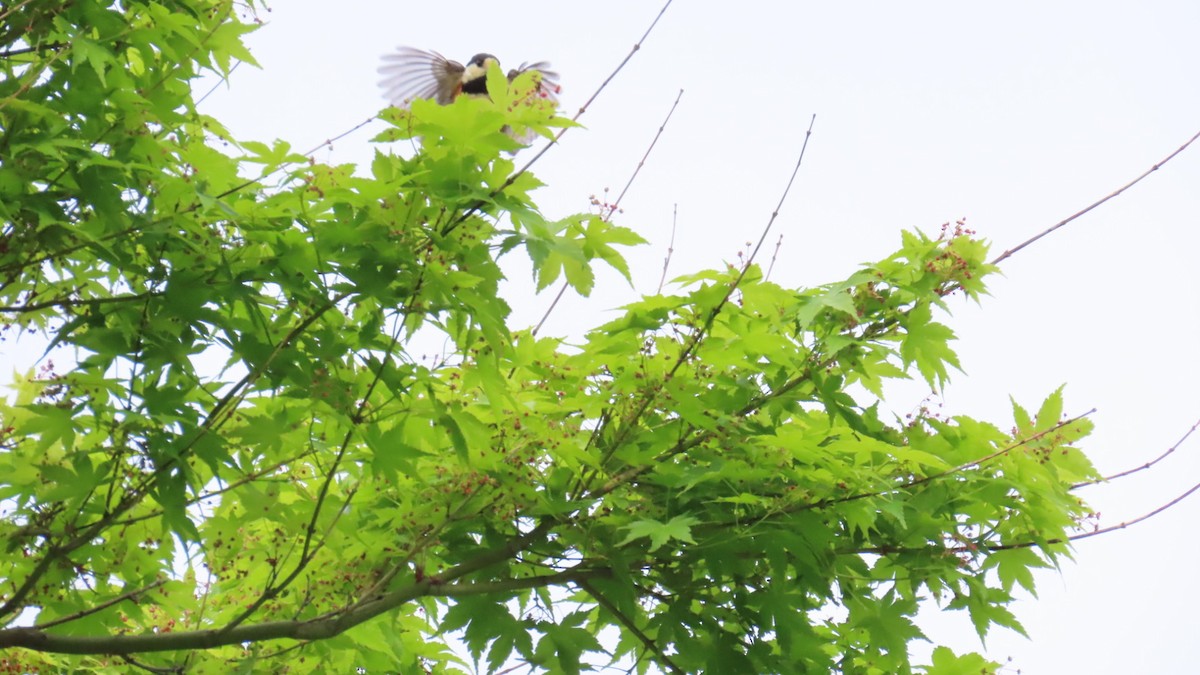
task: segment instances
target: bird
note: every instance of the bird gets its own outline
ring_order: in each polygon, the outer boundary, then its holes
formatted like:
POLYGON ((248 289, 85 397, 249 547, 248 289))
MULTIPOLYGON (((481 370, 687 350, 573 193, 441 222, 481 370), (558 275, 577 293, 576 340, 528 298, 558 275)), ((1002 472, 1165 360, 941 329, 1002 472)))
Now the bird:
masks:
MULTIPOLYGON (((377 71, 383 76, 379 83, 386 99, 394 106, 406 109, 414 99, 431 99, 442 105, 450 104, 460 95, 487 96, 486 73, 491 64, 499 65, 498 58, 488 53, 475 54, 465 65, 449 59, 436 52, 401 46, 394 52, 383 57, 384 63, 377 71)), ((558 74, 549 68, 549 63, 541 61, 529 64, 524 64, 506 73, 510 82, 523 73, 532 71, 540 73, 536 95, 556 104, 561 88, 558 83, 558 74)))

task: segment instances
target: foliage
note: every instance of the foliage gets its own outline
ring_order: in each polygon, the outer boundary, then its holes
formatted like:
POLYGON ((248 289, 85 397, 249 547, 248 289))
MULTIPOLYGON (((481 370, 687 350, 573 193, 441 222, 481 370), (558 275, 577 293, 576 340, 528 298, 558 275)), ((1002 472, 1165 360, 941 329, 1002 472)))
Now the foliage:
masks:
MULTIPOLYGON (((702 272, 680 280, 678 293, 644 297, 576 344, 509 327, 498 257, 525 251, 541 288, 560 278, 586 296, 600 262, 629 275, 618 249, 640 237, 595 215, 544 216, 529 197, 538 179, 515 170, 505 126, 542 134, 567 123, 493 74, 490 99, 389 111, 384 141, 420 137, 420 151, 408 158, 379 150, 368 172, 310 162, 281 143, 238 142, 195 106, 190 82, 204 69, 226 74, 234 59, 251 60, 239 39, 252 27, 224 0, 82 1, 4 7, 0 92, 0 302, 8 333, 39 332, 78 360, 62 373, 47 364, 18 378, 14 399, 3 405, 0 462, 0 670, 7 672, 121 672, 130 664, 195 672, 459 672, 468 667, 447 645, 456 630, 483 670, 519 660, 551 673, 574 673, 613 659, 673 672, 907 672, 917 604, 930 596, 967 613, 982 637, 993 624, 1021 629, 1006 607, 1015 585, 1033 591, 1031 571, 1065 553, 1064 535, 1089 511, 1067 490, 1094 472, 1073 444, 1089 430, 1086 420, 1063 421, 1059 391, 1032 416, 1017 406, 1010 431, 965 417, 888 420, 879 412, 886 379, 917 375, 937 388, 956 366, 950 329, 934 319, 951 294, 982 295, 987 245, 965 234, 904 234, 899 252, 836 283, 796 291, 766 281, 757 267, 702 272), (431 363, 410 350, 428 334, 445 337, 448 356, 431 363)), ((986 672, 995 665, 939 647, 926 673, 986 672)))

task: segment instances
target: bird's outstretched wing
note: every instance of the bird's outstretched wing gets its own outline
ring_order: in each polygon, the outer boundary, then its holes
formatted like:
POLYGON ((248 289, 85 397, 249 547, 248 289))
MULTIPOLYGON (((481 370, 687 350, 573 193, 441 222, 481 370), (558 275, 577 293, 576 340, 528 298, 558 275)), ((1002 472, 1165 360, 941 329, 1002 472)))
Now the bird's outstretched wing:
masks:
POLYGON ((448 104, 452 102, 462 84, 461 79, 465 69, 462 64, 448 59, 436 52, 401 46, 394 53, 383 56, 384 64, 377 70, 383 77, 379 82, 386 98, 393 105, 404 108, 408 107, 412 100, 420 98, 433 99, 440 104, 448 104))
POLYGON ((538 95, 556 104, 558 100, 558 95, 561 91, 558 73, 550 69, 550 64, 544 60, 530 64, 523 64, 517 68, 509 71, 507 76, 510 82, 524 72, 533 71, 540 73, 540 81, 538 95))

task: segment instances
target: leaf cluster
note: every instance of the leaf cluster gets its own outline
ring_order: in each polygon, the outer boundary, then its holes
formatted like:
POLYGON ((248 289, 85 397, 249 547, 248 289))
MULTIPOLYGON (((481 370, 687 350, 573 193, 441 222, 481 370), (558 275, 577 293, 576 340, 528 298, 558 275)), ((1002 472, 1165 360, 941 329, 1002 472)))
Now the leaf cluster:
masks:
MULTIPOLYGON (((598 262, 630 274, 620 250, 640 237, 595 215, 545 216, 530 197, 540 181, 513 165, 518 138, 570 124, 527 93, 535 83, 489 73, 489 98, 387 111, 380 141, 420 143, 409 157, 380 149, 368 168, 316 164, 286 145, 239 141, 195 107, 191 81, 204 70, 227 74, 234 60, 253 62, 241 42, 254 14, 222 0, 79 2, 7 7, 0 42, 0 305, 7 333, 37 332, 78 358, 61 373, 49 362, 18 377, 14 398, 0 406, 0 642, 9 671, 122 672, 129 664, 203 672, 283 668, 293 672, 462 672, 445 636, 460 630, 469 655, 492 671, 518 659, 547 672, 577 673, 602 661, 634 661, 639 672, 908 672, 917 603, 930 597, 967 612, 982 636, 992 624, 1020 628, 1006 608, 1015 585, 1033 591, 1031 571, 1065 554, 1064 536, 1089 511, 1068 489, 1095 472, 1074 445, 1089 430, 1086 420, 1063 421, 1060 391, 1031 416, 1017 406, 1012 430, 964 417, 891 420, 880 409, 886 379, 917 376, 937 388, 957 366, 950 328, 934 319, 955 292, 977 300, 984 291, 986 244, 978 239, 905 233, 898 252, 836 283, 800 290, 769 283, 755 267, 702 272, 679 280, 677 293, 644 297, 575 344, 509 326, 498 257, 524 250, 540 289, 561 278, 580 294, 592 292, 598 262), (443 358, 422 359, 415 346, 432 335, 448 344, 443 358)), ((992 666, 938 649, 928 672, 980 672, 992 666)))

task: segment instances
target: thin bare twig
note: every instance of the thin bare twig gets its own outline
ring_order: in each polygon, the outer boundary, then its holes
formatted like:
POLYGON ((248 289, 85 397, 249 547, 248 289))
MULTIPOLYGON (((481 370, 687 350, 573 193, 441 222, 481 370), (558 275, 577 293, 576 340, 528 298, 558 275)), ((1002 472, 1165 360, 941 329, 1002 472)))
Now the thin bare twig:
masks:
POLYGON ((34 628, 41 630, 70 622, 101 611, 124 600, 133 600, 138 596, 161 586, 166 583, 167 579, 162 579, 145 586, 131 590, 109 599, 102 603, 43 623, 34 624, 34 628))
MULTIPOLYGON (((276 173, 295 164, 285 162, 261 174, 257 178, 248 180, 216 195, 215 199, 221 199, 250 186, 260 183, 267 178, 276 173)), ((302 154, 311 159, 316 152, 325 147, 332 146, 333 142, 341 139, 355 132, 373 122, 377 118, 373 117, 365 120, 336 136, 326 139, 302 154)), ((198 204, 189 210, 196 208, 198 204)))
POLYGON ((671 235, 666 254, 664 258, 662 273, 656 293, 661 294, 665 281, 669 264, 674 251, 674 247, 677 223, 677 202, 673 207, 671 235))
POLYGON ((622 190, 614 202, 609 206, 609 210, 604 220, 608 220, 614 212, 616 212, 622 200, 634 182, 664 131, 680 101, 684 90, 681 88, 668 113, 660 125, 656 133, 641 159, 622 190))
POLYGON ((780 234, 775 247, 767 270, 764 276, 764 279, 769 279, 782 246, 783 235, 780 234))
POLYGON ((600 593, 585 579, 580 579, 574 583, 588 593, 597 603, 611 614, 645 646, 648 651, 653 652, 660 663, 673 673, 681 674, 686 672, 678 667, 665 652, 658 647, 655 641, 638 628, 634 621, 600 593))
MULTIPOLYGON (((738 275, 730 284, 722 298, 707 314, 702 325, 692 333, 670 369, 663 377, 664 381, 675 377, 680 369, 688 360, 708 333, 717 317, 738 288, 776 219, 793 185, 803 160, 815 120, 815 113, 808 128, 793 171, 755 247, 738 275)), ((644 464, 624 471, 607 481, 593 496, 608 493, 623 481, 650 469, 651 464, 644 464)), ((656 399, 658 389, 653 389, 641 398, 634 411, 621 421, 633 421, 639 419, 656 399)), ((601 464, 605 463, 624 441, 635 424, 623 424, 610 444, 610 448, 601 459, 601 464)), ((586 477, 581 476, 577 481, 577 488, 582 489, 599 473, 599 469, 595 469, 586 477)), ((667 454, 674 454, 674 449, 667 454)))
POLYGON ((996 265, 1035 242, 1087 213, 1124 192, 1138 183, 1154 172, 1185 150, 1195 141, 1200 138, 1200 132, 1198 132, 1176 150, 1136 178, 1108 195, 1021 243, 1015 247, 1004 252, 990 263, 996 265))
POLYGON ((1098 479, 1079 483, 1073 485, 1072 489, 1094 485, 1100 483, 1112 481, 1150 468, 1164 459, 1176 451, 1200 426, 1200 420, 1197 420, 1179 440, 1158 457, 1140 466, 1098 479))
MULTIPOLYGON (((757 243, 747 259, 747 264, 731 284, 724 296, 709 313, 702 327, 695 333, 677 359, 665 378, 668 379, 675 376, 682 365, 687 362, 723 308, 728 302, 744 278, 750 265, 754 261, 790 192, 803 161, 815 118, 815 113, 811 119, 794 169, 781 195, 780 199, 767 222, 757 243)), ((632 418, 639 418, 651 402, 651 398, 647 397, 632 418)))
POLYGON ((217 82, 206 92, 195 101, 194 105, 199 106, 224 83, 228 84, 229 78, 243 62, 239 60, 230 69, 228 74, 221 76, 217 82))
MULTIPOLYGON (((1181 494, 1168 502, 1141 516, 1118 524, 1078 534, 1044 540, 1039 542, 1031 541, 1017 542, 1006 544, 960 546, 943 549, 947 553, 973 553, 980 549, 992 552, 998 551, 1029 548, 1047 545, 1063 544, 1117 531, 1138 524, 1175 506, 1200 489, 1200 483, 1197 483, 1181 494)), ((873 553, 883 555, 894 553, 908 553, 929 550, 928 546, 923 548, 884 545, 875 547, 856 549, 851 553, 873 553)))
MULTIPOLYGON (((777 205, 764 228, 756 245, 747 260, 747 268, 753 262, 778 216, 790 192, 802 163, 815 121, 815 113, 810 120, 810 124, 805 134, 804 140, 795 166, 777 205)), ((745 274, 745 268, 737 281, 741 281, 745 274)), ((733 288, 729 293, 732 294, 733 288)))
POLYGON ((565 293, 569 286, 569 282, 564 280, 559 289, 555 297, 548 307, 541 318, 531 332, 533 336, 537 335, 565 293))
POLYGON ((4 8, 2 12, 0 12, 0 21, 7 19, 13 14, 27 5, 31 4, 34 0, 23 0, 15 4, 10 7, 4 8))
MULTIPOLYGON (((676 98, 668 113, 660 125, 657 132, 621 192, 613 203, 602 206, 602 220, 608 221, 617 210, 621 201, 632 185, 666 127, 682 96, 683 92, 681 88, 676 98)), ((532 335, 536 336, 564 295, 569 285, 568 281, 564 280, 560 289, 542 317, 532 331, 532 335)))
MULTIPOLYGON (((645 41, 674 0, 667 0, 643 35, 621 62, 597 88, 570 120, 576 123, 612 80, 619 74, 645 41)), ((570 127, 563 127, 527 162, 489 195, 489 199, 505 190, 532 167, 549 149, 557 144, 570 127)), ((487 199, 480 199, 465 209, 450 223, 443 235, 454 229, 485 205, 487 199)))
POLYGON ((1071 541, 1079 540, 1126 528, 1144 521, 1169 509, 1178 504, 1195 492, 1200 489, 1200 483, 1197 483, 1180 495, 1168 502, 1143 515, 1128 521, 1124 521, 1116 525, 1097 529, 1090 532, 1070 536, 1067 539, 1071 541))
POLYGON ((101 298, 74 299, 70 298, 61 298, 22 305, 0 306, 0 313, 26 313, 54 307, 77 307, 94 306, 127 302, 135 302, 141 300, 164 295, 164 293, 147 291, 142 293, 101 298))
MULTIPOLYGON (((575 123, 582 116, 612 80, 622 71, 625 66, 640 49, 668 8, 674 0, 667 0, 644 33, 621 62, 598 87, 591 96, 579 109, 571 119, 575 123)), ((500 189, 505 189, 544 155, 552 146, 556 145, 569 128, 564 127, 545 145, 519 170, 512 175, 500 189)))

